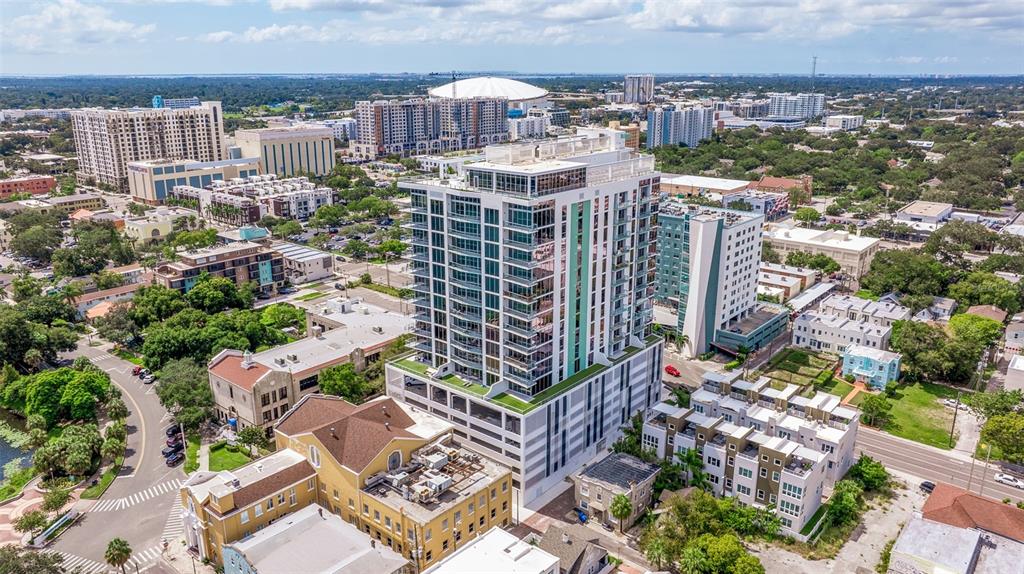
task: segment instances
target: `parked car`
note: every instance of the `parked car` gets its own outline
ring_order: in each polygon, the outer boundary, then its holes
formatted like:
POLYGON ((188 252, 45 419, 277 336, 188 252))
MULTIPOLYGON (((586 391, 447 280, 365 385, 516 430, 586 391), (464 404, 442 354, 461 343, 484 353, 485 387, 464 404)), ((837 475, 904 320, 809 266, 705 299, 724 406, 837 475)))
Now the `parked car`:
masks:
POLYGON ((178 434, 170 437, 166 440, 166 446, 171 447, 178 445, 183 445, 183 440, 182 435, 178 434))
POLYGON ((149 384, 153 383, 156 379, 155 375, 150 374, 149 375, 145 375, 142 379, 143 383, 145 384, 149 384))
POLYGON ((137 376, 141 379, 143 379, 151 373, 148 369, 142 368, 137 374, 137 376))
POLYGON ((932 493, 936 486, 935 483, 926 480, 920 483, 920 488, 923 492, 928 493, 932 493))
POLYGON ((681 374, 679 370, 673 365, 666 365, 665 368, 665 372, 670 375, 678 378, 681 374))
POLYGON ((183 448, 183 445, 179 444, 173 446, 169 446, 163 449, 162 449, 161 453, 164 458, 168 458, 175 454, 180 452, 183 448))
POLYGON ((181 432, 181 429, 179 425, 175 424, 170 426, 165 429, 165 434, 167 437, 180 436, 181 432))
POLYGON ((289 294, 294 293, 298 290, 292 287, 285 287, 278 290, 279 294, 289 294))
POLYGON ((997 473, 994 478, 996 482, 1010 486, 1020 489, 1024 489, 1024 481, 1018 478, 1008 474, 1004 473, 997 473))
POLYGON ((183 462, 185 456, 183 452, 179 451, 178 452, 167 457, 165 462, 167 466, 172 467, 183 462))
POLYGON ((142 366, 135 366, 132 370, 132 375, 134 376, 138 376, 142 370, 142 366))

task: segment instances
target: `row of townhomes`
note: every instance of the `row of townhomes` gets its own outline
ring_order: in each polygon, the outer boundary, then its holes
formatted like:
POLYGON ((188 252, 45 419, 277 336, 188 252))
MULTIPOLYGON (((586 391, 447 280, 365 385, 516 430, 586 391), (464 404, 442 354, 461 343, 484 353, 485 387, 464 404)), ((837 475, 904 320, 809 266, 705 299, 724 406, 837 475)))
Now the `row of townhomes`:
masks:
POLYGON ((654 407, 654 415, 644 425, 642 443, 661 457, 670 458, 689 449, 696 449, 703 457, 705 471, 715 494, 736 497, 745 504, 776 507, 785 533, 796 537, 821 504, 823 488, 841 479, 854 462, 854 445, 859 425, 859 411, 840 404, 840 398, 823 392, 804 397, 796 385, 787 385, 782 389, 774 389, 766 376, 754 382, 744 381, 739 370, 728 373, 706 373, 700 388, 692 394, 689 409, 662 402, 654 407))

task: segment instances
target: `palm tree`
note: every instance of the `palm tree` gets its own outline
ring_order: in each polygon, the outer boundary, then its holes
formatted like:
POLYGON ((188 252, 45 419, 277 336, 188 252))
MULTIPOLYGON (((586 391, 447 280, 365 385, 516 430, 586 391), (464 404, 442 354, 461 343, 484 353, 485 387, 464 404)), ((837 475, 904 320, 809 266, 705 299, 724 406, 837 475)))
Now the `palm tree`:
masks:
POLYGON ((618 520, 621 534, 623 531, 623 524, 631 515, 633 511, 633 507, 629 498, 624 494, 618 494, 613 497, 610 506, 610 511, 613 517, 618 520))
POLYGON ((687 449, 683 451, 677 451, 676 454, 683 468, 689 474, 689 486, 693 486, 706 489, 707 485, 707 477, 703 470, 704 464, 702 455, 694 449, 687 449))
POLYGON ((689 336, 685 334, 680 334, 675 338, 675 342, 678 352, 682 352, 683 348, 689 345, 690 341, 689 336))
POLYGON ((128 542, 120 538, 114 538, 108 544, 104 557, 107 563, 112 566, 119 567, 123 574, 125 573, 125 569, 124 565, 128 562, 132 554, 132 550, 128 542))
POLYGON ((62 288, 62 293, 67 303, 72 306, 75 306, 75 300, 83 294, 82 284, 77 281, 71 281, 62 288))
POLYGON ((671 559, 667 543, 664 536, 659 533, 654 535, 648 542, 644 550, 646 556, 651 563, 655 566, 655 570, 662 570, 664 564, 668 563, 671 559))
POLYGON ((697 547, 693 546, 688 546, 683 552, 680 561, 680 571, 685 574, 707 574, 711 571, 708 558, 704 551, 697 547))

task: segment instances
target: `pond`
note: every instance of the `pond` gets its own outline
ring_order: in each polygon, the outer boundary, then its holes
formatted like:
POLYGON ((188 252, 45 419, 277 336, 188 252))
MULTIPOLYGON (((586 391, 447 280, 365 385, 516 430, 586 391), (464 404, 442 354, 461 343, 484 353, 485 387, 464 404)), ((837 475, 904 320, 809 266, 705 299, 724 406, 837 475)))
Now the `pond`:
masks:
MULTIPOLYGON (((11 444, 12 436, 13 432, 20 433, 24 432, 24 420, 0 409, 0 427, 5 427, 0 430, 0 475, 4 474, 3 468, 12 461, 20 458, 20 467, 24 468, 31 464, 31 451, 18 448, 11 444)), ((0 481, 6 477, 0 476, 0 481)))

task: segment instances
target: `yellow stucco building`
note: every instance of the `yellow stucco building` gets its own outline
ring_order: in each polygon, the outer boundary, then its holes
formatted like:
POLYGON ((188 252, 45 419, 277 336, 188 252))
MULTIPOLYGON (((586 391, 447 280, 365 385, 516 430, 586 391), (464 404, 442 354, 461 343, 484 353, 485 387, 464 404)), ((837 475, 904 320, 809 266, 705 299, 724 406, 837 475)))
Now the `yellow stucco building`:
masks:
POLYGON ((415 563, 421 571, 494 526, 510 526, 512 519, 511 470, 456 445, 449 422, 384 397, 357 406, 335 397, 308 394, 275 425, 276 453, 231 472, 193 474, 181 490, 187 544, 201 557, 220 564, 222 545, 245 537, 287 513, 316 502, 415 563), (266 508, 267 499, 273 499, 273 508, 266 508), (266 474, 281 477, 267 481, 266 474))

